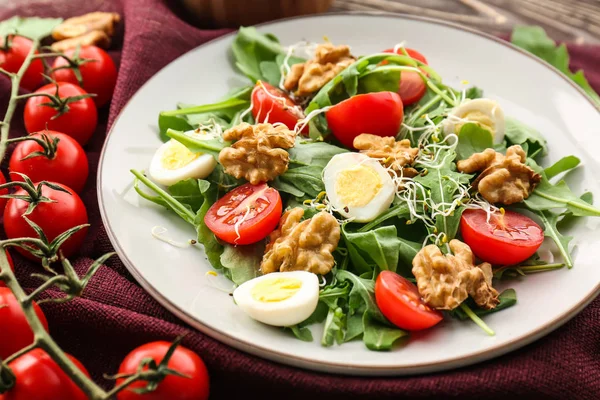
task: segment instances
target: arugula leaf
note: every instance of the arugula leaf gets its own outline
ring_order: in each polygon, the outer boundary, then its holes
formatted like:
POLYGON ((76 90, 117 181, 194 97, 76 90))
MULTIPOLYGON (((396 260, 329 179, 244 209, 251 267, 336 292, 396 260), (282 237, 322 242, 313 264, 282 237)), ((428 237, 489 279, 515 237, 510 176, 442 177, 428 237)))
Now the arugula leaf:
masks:
POLYGON ((289 330, 294 336, 300 340, 307 342, 312 342, 313 338, 312 333, 310 329, 306 327, 303 327, 296 325, 289 327, 284 327, 284 330, 289 330))
MULTIPOLYGON (((372 268, 376 266, 381 270, 385 270, 396 271, 398 263, 399 253, 402 246, 402 243, 397 234, 397 230, 395 226, 387 226, 381 227, 365 232, 347 232, 345 225, 342 228, 342 234, 349 251, 352 247, 357 253, 362 255, 360 262, 366 262, 372 268)), ((353 261, 352 256, 353 252, 351 252, 351 263, 353 261)))
POLYGON ((558 45, 551 39, 547 35, 544 29, 538 26, 516 26, 513 31, 511 38, 511 42, 517 46, 526 50, 552 65, 580 86, 597 105, 600 106, 600 97, 589 84, 582 70, 572 73, 569 68, 569 55, 565 44, 558 45))
POLYGON ((580 163, 580 159, 572 155, 562 158, 552 165, 544 170, 547 179, 549 180, 563 172, 570 170, 577 167, 580 163))
POLYGON ((505 119, 505 136, 511 146, 515 144, 521 145, 525 150, 525 145, 527 145, 527 154, 530 156, 535 153, 541 152, 541 155, 546 155, 548 152, 547 140, 535 129, 513 118, 507 117, 505 119))
MULTIPOLYGON (((443 161, 439 168, 433 169, 429 169, 426 175, 419 175, 413 179, 429 189, 432 201, 437 204, 448 204, 452 202, 452 198, 458 189, 457 183, 464 185, 468 184, 473 175, 457 172, 453 161, 456 157, 455 152, 447 152, 439 154, 443 161)), ((439 232, 444 232, 449 240, 453 239, 457 233, 461 214, 464 208, 458 206, 452 215, 445 216, 440 214, 436 218, 436 227, 439 232)), ((447 211, 449 207, 442 207, 447 211)))
MULTIPOLYGON (((470 298, 465 301, 475 314, 480 317, 497 312, 510 307, 517 303, 517 297, 515 289, 505 289, 499 296, 500 303, 493 309, 484 309, 477 307, 474 301, 470 298)), ((466 320, 470 317, 459 307, 449 312, 452 317, 457 318, 460 320, 466 320)))
POLYGON ((229 147, 232 143, 212 138, 204 138, 200 136, 195 136, 182 132, 171 129, 167 129, 166 133, 167 137, 171 138, 176 140, 188 148, 192 153, 203 153, 211 155, 218 161, 220 151, 226 147, 229 147))
POLYGON ((390 325, 389 323, 383 315, 376 304, 374 292, 375 282, 371 279, 365 279, 345 270, 338 270, 336 273, 336 278, 342 282, 348 281, 352 284, 352 288, 350 291, 348 304, 351 309, 357 310, 365 306, 365 312, 369 314, 374 319, 384 324, 390 325))
POLYGON ((264 251, 264 242, 246 246, 234 246, 227 244, 223 244, 223 251, 220 257, 220 261, 224 268, 229 270, 230 278, 234 284, 239 285, 258 276, 259 267, 261 262, 264 251))
POLYGON ((164 111, 159 114, 158 124, 161 140, 166 141, 170 138, 167 135, 167 130, 172 129, 178 131, 188 131, 196 128, 201 124, 218 123, 223 130, 229 128, 232 123, 242 110, 248 109, 250 105, 250 98, 253 87, 249 86, 236 90, 220 101, 214 103, 196 106, 180 104, 178 110, 164 111))
POLYGON ((472 99, 477 99, 483 97, 483 91, 481 88, 475 87, 469 87, 465 92, 465 98, 472 99))
POLYGON ((279 177, 279 182, 295 187, 299 191, 303 193, 300 197, 305 194, 311 197, 315 197, 325 189, 323 181, 321 177, 322 175, 323 168, 318 166, 303 166, 295 168, 289 169, 279 177))
POLYGON ((405 203, 401 203, 392 207, 372 221, 362 226, 357 232, 367 232, 382 224, 384 222, 392 218, 406 218, 410 216, 408 205, 405 203))
MULTIPOLYGON (((231 47, 235 60, 235 64, 238 68, 243 73, 254 82, 259 80, 263 80, 277 87, 281 76, 280 71, 280 66, 286 54, 286 50, 280 45, 276 37, 270 34, 261 34, 253 27, 240 27, 231 47)), ((288 64, 291 65, 305 61, 301 58, 292 56, 288 59, 288 64)))
POLYGON ((323 335, 321 340, 321 344, 326 347, 332 346, 335 340, 338 345, 344 343, 345 320, 346 316, 341 307, 334 308, 336 309, 330 308, 325 321, 323 335))
POLYGON ((566 208, 576 216, 600 216, 600 210, 594 207, 572 193, 564 180, 560 181, 554 185, 548 181, 549 180, 543 175, 540 183, 528 198, 524 200, 525 205, 530 209, 536 211, 546 211, 558 208, 566 208))
POLYGON ((310 165, 324 168, 334 155, 349 152, 345 149, 322 141, 312 141, 308 142, 298 137, 294 147, 288 149, 291 164, 296 164, 304 166, 308 166, 310 165))
POLYGON ((475 123, 467 123, 462 126, 459 132, 458 139, 458 144, 456 150, 458 159, 463 160, 469 158, 472 154, 481 152, 488 148, 493 148, 493 137, 490 131, 481 127, 475 123))
POLYGON ((189 206, 192 211, 196 212, 201 206, 204 200, 204 196, 203 194, 208 188, 211 182, 199 179, 190 178, 178 182, 168 188, 169 193, 178 201, 183 204, 189 206))
POLYGON ((6 35, 15 34, 26 37, 33 40, 38 39, 42 39, 50 35, 53 29, 64 20, 61 18, 49 18, 27 17, 15 16, 11 18, 0 22, 0 38, 4 38, 6 35))
POLYGON ((330 308, 336 308, 338 304, 338 299, 345 299, 349 296, 350 288, 348 284, 342 284, 344 285, 328 286, 322 289, 319 294, 319 301, 325 304, 330 308))
MULTIPOLYGON (((298 198, 301 198, 305 196, 305 193, 299 189, 294 185, 281 180, 281 177, 276 177, 270 184, 279 191, 287 193, 298 198)), ((298 206, 300 206, 306 210, 308 207, 303 206, 301 202, 298 206)))
POLYGON ((398 328, 382 324, 378 321, 370 317, 368 313, 363 313, 363 328, 364 326, 363 340, 366 346, 369 350, 380 351, 386 351, 390 350, 395 342, 400 338, 408 336, 407 332, 398 328))
POLYGON ((206 256, 211 265, 216 269, 222 269, 221 256, 224 250, 224 246, 219 242, 213 233, 204 223, 204 218, 208 210, 217 199, 218 194, 218 190, 217 186, 213 184, 204 190, 204 200, 194 219, 194 224, 196 228, 198 242, 203 244, 206 256))
POLYGON ((401 73, 397 68, 389 66, 384 66, 365 73, 360 78, 358 82, 358 92, 363 93, 378 92, 385 91, 398 92, 400 83, 401 73))
POLYGON ((217 186, 221 190, 226 192, 245 183, 246 181, 242 179, 238 179, 224 172, 223 166, 221 164, 217 163, 216 167, 210 175, 206 179, 217 186))

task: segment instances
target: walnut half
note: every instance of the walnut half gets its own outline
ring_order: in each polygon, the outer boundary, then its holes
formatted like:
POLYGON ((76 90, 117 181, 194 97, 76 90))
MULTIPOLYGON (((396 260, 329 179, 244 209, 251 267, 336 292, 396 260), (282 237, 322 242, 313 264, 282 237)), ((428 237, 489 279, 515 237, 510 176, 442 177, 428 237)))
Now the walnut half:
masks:
POLYGON ((378 159, 382 165, 391 169, 405 177, 414 177, 419 173, 410 166, 414 161, 418 153, 418 148, 410 148, 410 141, 406 139, 397 142, 393 137, 382 137, 371 134, 361 134, 354 139, 353 146, 362 153, 372 158, 378 159))
POLYGON ((306 220, 300 222, 305 210, 298 207, 285 212, 282 216, 278 228, 269 235, 270 242, 267 244, 260 268, 263 274, 280 271, 289 271, 302 270, 324 275, 331 271, 334 264, 332 252, 336 249, 340 239, 340 229, 338 221, 330 214, 323 211, 306 220))
POLYGON ((420 250, 413 260, 413 267, 412 271, 416 279, 419 292, 427 304, 434 308, 442 310, 451 310, 457 307, 470 295, 479 306, 488 309, 493 309, 499 304, 498 293, 492 286, 492 269, 490 263, 483 263, 478 266, 474 266, 474 256, 469 246, 454 238, 449 244, 452 254, 444 255, 436 245, 429 245, 420 250))
POLYGON ((482 152, 471 155, 468 159, 457 161, 457 170, 466 173, 482 171, 472 185, 476 188, 489 203, 502 203, 507 205, 521 202, 529 196, 541 179, 541 175, 538 174, 525 164, 526 154, 519 144, 507 148, 506 156, 489 148, 482 152))
POLYGON ((57 42, 52 44, 53 51, 63 51, 78 46, 95 45, 105 48, 109 47, 111 39, 115 32, 115 27, 120 21, 120 15, 116 13, 104 12, 94 12, 83 15, 67 19, 53 29, 52 36, 57 42))
POLYGON ((284 88, 289 91, 297 88, 294 95, 301 96, 305 96, 317 91, 332 79, 340 72, 351 64, 356 60, 350 53, 350 48, 345 45, 335 46, 330 43, 325 43, 317 46, 315 53, 315 58, 304 63, 296 64, 292 66, 284 82, 284 88))
POLYGON ((256 184, 272 180, 287 171, 289 160, 289 153, 285 150, 294 146, 296 134, 283 125, 275 127, 268 123, 253 125, 242 123, 223 132, 223 139, 236 142, 220 151, 219 160, 227 173, 239 179, 244 178, 252 184, 256 184))

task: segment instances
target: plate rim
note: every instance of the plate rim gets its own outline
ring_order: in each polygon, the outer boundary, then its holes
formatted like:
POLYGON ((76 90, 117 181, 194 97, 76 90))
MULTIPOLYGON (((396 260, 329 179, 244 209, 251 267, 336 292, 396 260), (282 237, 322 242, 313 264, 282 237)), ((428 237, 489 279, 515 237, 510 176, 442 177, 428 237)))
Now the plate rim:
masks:
MULTIPOLYGON (((512 339, 504 344, 441 361, 414 363, 409 366, 391 366, 371 365, 367 366, 348 362, 315 361, 307 357, 285 353, 239 339, 203 323, 192 315, 172 302, 147 281, 122 249, 108 221, 104 204, 102 176, 105 154, 115 125, 138 92, 153 81, 154 77, 169 65, 190 52, 214 42, 228 38, 236 34, 238 30, 234 30, 197 46, 182 54, 164 66, 143 83, 121 108, 108 130, 99 156, 97 175, 97 198, 102 221, 110 241, 121 261, 143 289, 164 307, 178 318, 193 328, 226 345, 264 359, 281 363, 293 368, 298 367, 314 371, 321 371, 363 376, 394 376, 423 374, 443 371, 475 364, 500 356, 523 347, 559 328, 579 313, 600 294, 600 281, 590 293, 573 307, 531 332, 512 339)), ((385 17, 425 22, 448 27, 473 34, 493 41, 529 57, 557 74, 577 91, 600 113, 600 105, 594 103, 584 90, 551 64, 501 38, 470 27, 466 27, 459 24, 430 17, 381 11, 343 11, 311 15, 307 15, 284 18, 253 25, 257 27, 265 27, 273 24, 295 20, 342 16, 385 17)))

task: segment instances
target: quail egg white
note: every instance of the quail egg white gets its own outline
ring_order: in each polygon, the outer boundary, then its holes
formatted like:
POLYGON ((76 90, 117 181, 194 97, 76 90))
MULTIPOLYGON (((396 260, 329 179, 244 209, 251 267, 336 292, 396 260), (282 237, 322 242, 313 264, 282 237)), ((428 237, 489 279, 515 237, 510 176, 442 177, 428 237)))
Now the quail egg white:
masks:
POLYGON ((503 110, 496 101, 489 99, 482 98, 480 99, 467 100, 457 106, 449 113, 448 118, 444 120, 443 125, 444 132, 446 135, 454 133, 458 134, 465 123, 474 123, 487 130, 492 134, 494 142, 497 144, 502 142, 504 138, 505 128, 505 118, 503 110))
POLYGON ((328 199, 333 208, 342 215, 357 222, 370 222, 390 207, 396 191, 394 183, 388 172, 378 161, 363 154, 351 152, 335 155, 324 168, 323 178, 328 199))
POLYGON ((234 300, 239 307, 252 318, 263 323, 274 326, 291 326, 306 320, 316 309, 319 298, 319 281, 316 274, 305 271, 291 271, 289 272, 275 272, 255 278, 240 285, 233 293, 234 300))
MULTIPOLYGON (((172 139, 160 146, 152 160, 148 171, 151 178, 156 182, 163 185, 168 186, 189 178, 201 179, 207 177, 214 169, 217 163, 213 156, 209 154, 198 153, 194 153, 178 141, 172 139)), ((196 135, 200 138, 203 136, 192 131, 185 134, 196 135)))

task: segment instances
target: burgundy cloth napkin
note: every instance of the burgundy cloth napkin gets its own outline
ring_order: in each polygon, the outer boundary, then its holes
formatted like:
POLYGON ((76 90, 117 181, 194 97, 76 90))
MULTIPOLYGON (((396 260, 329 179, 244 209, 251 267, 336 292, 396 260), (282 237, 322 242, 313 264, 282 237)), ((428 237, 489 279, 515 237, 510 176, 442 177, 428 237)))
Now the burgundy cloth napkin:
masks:
MULTIPOLYGON (((265 398, 302 399, 310 398, 345 399, 349 397, 369 399, 397 398, 432 399, 459 398, 464 399, 600 399, 600 298, 563 327, 527 347, 491 361, 448 372, 403 378, 367 378, 338 376, 292 368, 251 356, 226 346, 188 327, 163 308, 135 282, 116 256, 103 267, 91 282, 83 297, 67 304, 44 304, 42 308, 48 318, 51 332, 61 346, 83 362, 98 382, 103 382, 102 373, 115 373, 122 358, 133 348, 148 341, 171 340, 182 333, 186 334, 184 345, 196 351, 205 361, 210 371, 213 399, 232 399, 255 395, 265 398)), ((74 264, 79 273, 83 273, 93 260, 112 249, 98 211, 95 179, 101 147, 106 135, 106 129, 129 99, 141 85, 161 68, 185 52, 226 32, 196 29, 181 20, 175 5, 163 0, 90 0, 85 2, 70 0, 8 0, 8 8, 0 9, 0 20, 14 15, 69 16, 97 10, 115 11, 124 15, 124 35, 114 43, 117 50, 111 53, 120 64, 118 83, 110 109, 101 111, 101 122, 93 139, 86 147, 91 167, 90 178, 82 197, 87 206, 91 225, 87 240, 74 264)), ((571 46, 572 67, 584 69, 593 87, 600 91, 600 46, 571 46)), ((15 254, 17 273, 24 285, 32 288, 35 282, 28 275, 37 269, 15 254)), ((0 109, 6 106, 8 86, 4 80, 0 84, 0 109)), ((17 111, 13 134, 25 134, 20 122, 22 111, 17 111)))

